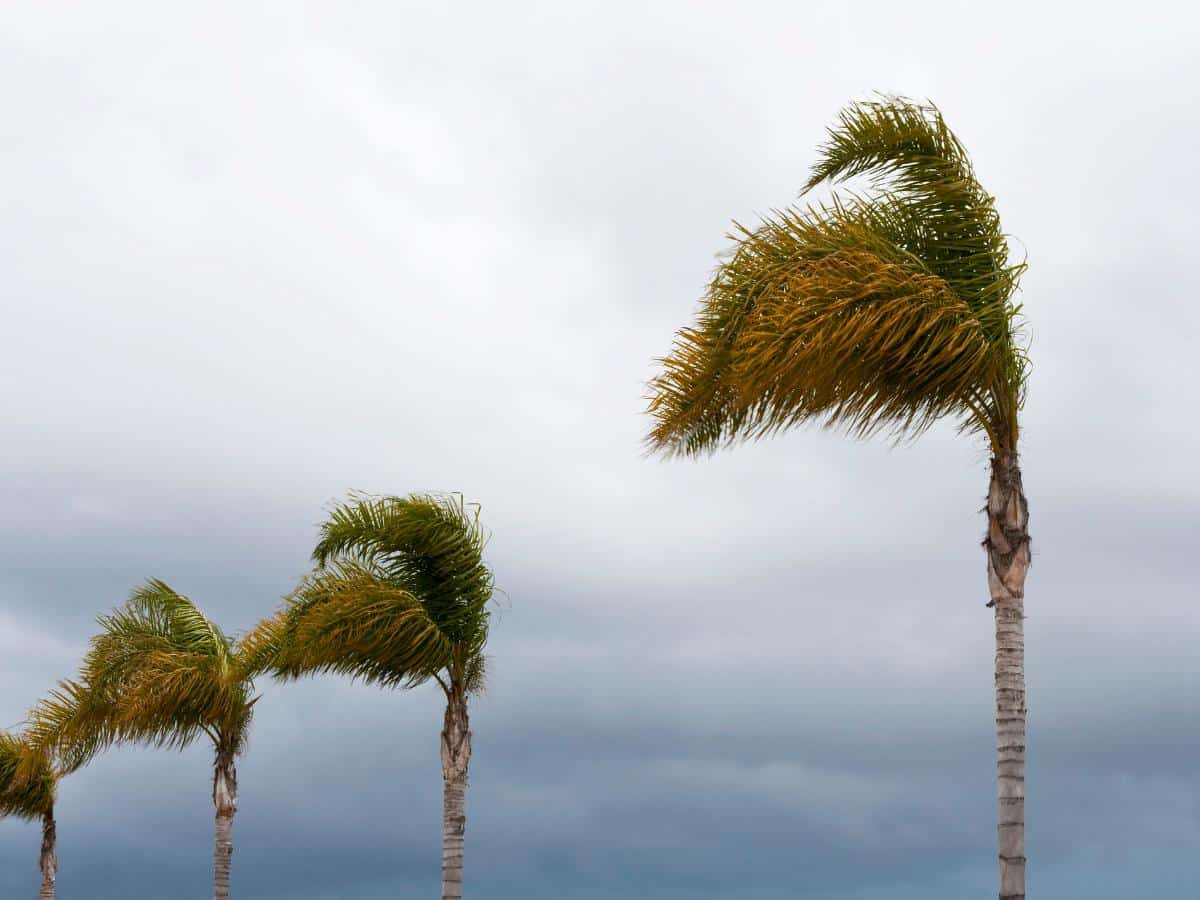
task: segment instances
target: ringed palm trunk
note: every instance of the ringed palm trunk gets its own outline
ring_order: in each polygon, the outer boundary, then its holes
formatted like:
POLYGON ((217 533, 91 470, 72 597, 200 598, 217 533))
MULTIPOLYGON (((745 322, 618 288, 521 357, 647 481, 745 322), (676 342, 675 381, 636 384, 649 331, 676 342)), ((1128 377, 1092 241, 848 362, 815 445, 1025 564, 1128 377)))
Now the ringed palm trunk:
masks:
POLYGON ((43 814, 42 823, 42 840, 40 856, 41 884, 39 896, 41 900, 54 900, 56 893, 57 854, 56 847, 56 824, 52 807, 43 814))
POLYGON ((466 697, 452 691, 448 699, 441 738, 441 758, 444 781, 442 880, 442 900, 462 900, 464 838, 465 834, 465 799, 471 750, 471 736, 466 697))
POLYGON ((995 694, 997 737, 998 847, 1000 878, 1000 900, 1023 900, 1025 893, 1024 800, 1026 733, 1026 714, 1024 664, 1024 584, 1031 560, 1027 505, 1015 451, 994 457, 987 505, 988 533, 983 545, 986 551, 989 591, 995 614, 995 694))
POLYGON ((213 860, 213 900, 228 900, 231 860, 233 850, 232 829, 237 803, 237 776, 233 755, 218 751, 214 769, 214 784, 213 797, 215 809, 215 836, 213 860))

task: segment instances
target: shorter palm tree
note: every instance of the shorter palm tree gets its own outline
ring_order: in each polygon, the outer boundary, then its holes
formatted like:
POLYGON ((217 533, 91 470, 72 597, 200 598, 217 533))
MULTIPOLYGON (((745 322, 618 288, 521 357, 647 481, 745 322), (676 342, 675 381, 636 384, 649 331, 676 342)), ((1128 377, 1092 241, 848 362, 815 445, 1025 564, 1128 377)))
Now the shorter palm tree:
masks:
POLYGON ((40 856, 41 885, 39 897, 43 900, 51 900, 55 897, 57 868, 56 827, 54 812, 58 781, 68 772, 52 763, 48 754, 25 736, 0 731, 0 817, 10 816, 31 821, 42 820, 42 840, 40 856))
POLYGON ((92 754, 115 743, 133 742, 182 750, 203 735, 212 741, 214 753, 212 798, 215 806, 214 899, 225 900, 229 894, 233 820, 237 807, 236 760, 246 744, 255 701, 253 694, 254 659, 214 624, 194 604, 161 581, 153 580, 134 591, 125 606, 98 620, 103 630, 92 640, 78 681, 66 681, 31 713, 31 731, 40 746, 53 748, 74 747, 76 753, 92 754))
POLYGON ((482 689, 493 579, 481 556, 486 539, 476 509, 468 509, 461 497, 415 495, 405 498, 354 498, 337 508, 321 529, 321 537, 313 556, 319 568, 305 579, 276 616, 263 622, 247 640, 251 652, 280 677, 292 679, 319 672, 337 672, 387 687, 410 688, 432 680, 442 688, 446 701, 441 743, 441 760, 444 782, 442 896, 446 900, 461 899, 467 777, 471 753, 468 699, 482 689))

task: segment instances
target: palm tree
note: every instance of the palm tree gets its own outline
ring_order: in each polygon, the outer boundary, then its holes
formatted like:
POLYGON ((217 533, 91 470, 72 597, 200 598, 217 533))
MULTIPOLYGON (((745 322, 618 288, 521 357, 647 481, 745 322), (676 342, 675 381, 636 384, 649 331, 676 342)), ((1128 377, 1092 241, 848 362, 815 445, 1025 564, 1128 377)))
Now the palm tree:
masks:
POLYGON ((11 816, 31 821, 40 819, 42 824, 42 841, 40 855, 41 887, 39 897, 43 900, 51 900, 55 897, 57 868, 56 829, 54 810, 58 782, 68 771, 54 765, 47 754, 26 736, 0 731, 0 817, 11 816))
POLYGON ((444 783, 442 883, 443 900, 461 899, 467 777, 471 753, 468 700, 482 689, 493 577, 482 557, 486 537, 479 523, 478 508, 469 508, 459 496, 414 495, 407 497, 353 497, 331 513, 312 556, 318 568, 304 579, 276 616, 265 621, 248 639, 279 677, 292 679, 318 672, 337 672, 390 688, 411 688, 431 680, 441 686, 446 702, 441 742, 441 760, 444 783))
POLYGON ((115 743, 134 742, 182 750, 204 734, 213 742, 214 756, 212 796, 215 808, 214 899, 225 900, 229 894, 233 820, 237 807, 236 760, 245 746, 257 697, 252 697, 256 659, 217 627, 189 600, 160 581, 152 580, 134 591, 126 605, 98 619, 102 630, 92 641, 78 680, 65 682, 31 713, 31 732, 39 746, 84 748, 89 755, 115 743))
POLYGON ((1024 263, 1012 264, 993 200, 978 182, 968 155, 936 107, 895 97, 849 105, 830 132, 804 190, 867 175, 869 190, 773 214, 754 229, 737 228, 735 252, 717 267, 693 326, 682 330, 651 387, 649 448, 661 454, 695 456, 813 421, 862 437, 885 431, 898 439, 916 436, 943 417, 988 441, 992 455, 985 546, 990 598, 995 610, 999 868, 1001 900, 1024 897, 1024 808, 1025 706, 1023 628, 1024 584, 1030 561, 1027 508, 1018 461, 1018 414, 1024 401, 1027 359, 1020 341, 1020 310, 1013 298, 1024 263))

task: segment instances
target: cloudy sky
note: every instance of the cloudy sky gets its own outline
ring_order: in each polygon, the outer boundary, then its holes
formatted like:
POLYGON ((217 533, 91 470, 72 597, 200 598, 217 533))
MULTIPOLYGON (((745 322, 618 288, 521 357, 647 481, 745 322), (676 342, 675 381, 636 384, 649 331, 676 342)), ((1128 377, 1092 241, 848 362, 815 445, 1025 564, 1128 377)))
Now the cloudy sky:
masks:
MULTIPOLYGON (((146 576, 162 577, 234 631, 252 626, 302 575, 324 508, 347 491, 456 490, 482 502, 502 599, 493 633, 494 684, 477 704, 467 851, 468 894, 480 899, 944 900, 995 895, 991 620, 980 550, 986 450, 945 426, 898 450, 811 429, 695 463, 642 458, 644 383, 695 305, 731 223, 792 202, 826 126, 843 103, 879 89, 935 99, 966 144, 1030 268, 1023 286, 1034 360, 1023 458, 1037 554, 1028 585, 1030 891, 1042 898, 1193 900, 1200 877, 1195 551, 1200 513, 1195 408, 1199 209, 1198 18, 1181 4, 1031 4, 759 3, 252 4, 6 3, 0 13, 0 284, 0 727, 18 725, 27 707, 78 663, 94 621, 146 576)), ((401 695, 329 679, 281 687, 267 681, 242 773, 233 890, 244 900, 352 900, 435 895, 440 846, 439 700, 430 688, 401 695)), ((212 830, 208 752, 117 751, 63 783, 59 813, 61 896, 101 899, 207 896, 212 830)), ((34 826, 0 821, 0 897, 33 896, 39 835, 34 826)))

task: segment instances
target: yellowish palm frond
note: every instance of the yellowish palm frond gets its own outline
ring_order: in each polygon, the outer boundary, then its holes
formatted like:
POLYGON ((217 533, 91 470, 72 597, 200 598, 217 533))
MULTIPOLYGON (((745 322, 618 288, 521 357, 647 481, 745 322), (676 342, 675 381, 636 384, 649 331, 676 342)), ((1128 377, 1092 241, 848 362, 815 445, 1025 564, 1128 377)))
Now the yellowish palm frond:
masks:
MULTIPOLYGON (((281 657, 288 637, 287 624, 283 609, 257 623, 253 629, 242 635, 237 644, 235 656, 245 677, 250 678, 270 672, 281 657)), ((285 603, 285 609, 290 606, 290 601, 285 603)))
POLYGON ((380 685, 410 687, 428 680, 451 663, 455 647, 414 594, 396 585, 374 567, 353 560, 328 565, 305 578, 277 616, 260 625, 248 644, 265 656, 273 656, 271 667, 280 677, 293 678, 316 672, 337 672, 380 685))
POLYGON ((745 430, 755 434, 771 432, 812 419, 822 419, 864 436, 885 428, 900 434, 917 433, 942 416, 969 417, 970 409, 964 402, 978 386, 992 382, 1000 363, 971 310, 938 276, 914 274, 869 253, 844 251, 794 266, 760 295, 735 343, 729 375, 739 408, 745 410, 745 430))
POLYGON ((77 770, 117 740, 113 722, 115 708, 107 695, 91 689, 79 680, 65 679, 29 711, 26 722, 26 735, 31 742, 54 757, 60 770, 67 772, 77 770))

